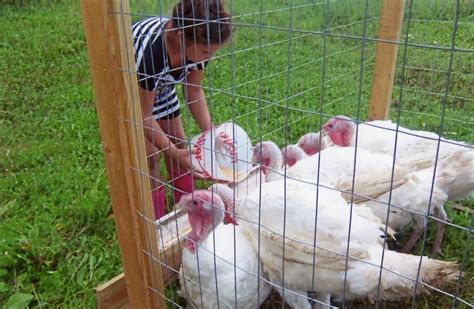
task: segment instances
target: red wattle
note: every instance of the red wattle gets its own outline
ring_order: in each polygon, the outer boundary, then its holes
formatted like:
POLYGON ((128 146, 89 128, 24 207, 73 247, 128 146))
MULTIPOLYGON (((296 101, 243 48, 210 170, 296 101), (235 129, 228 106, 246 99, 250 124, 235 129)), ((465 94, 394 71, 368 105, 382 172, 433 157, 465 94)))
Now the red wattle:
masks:
POLYGON ((338 132, 335 132, 329 135, 331 139, 334 143, 335 144, 341 147, 345 147, 342 134, 338 132))

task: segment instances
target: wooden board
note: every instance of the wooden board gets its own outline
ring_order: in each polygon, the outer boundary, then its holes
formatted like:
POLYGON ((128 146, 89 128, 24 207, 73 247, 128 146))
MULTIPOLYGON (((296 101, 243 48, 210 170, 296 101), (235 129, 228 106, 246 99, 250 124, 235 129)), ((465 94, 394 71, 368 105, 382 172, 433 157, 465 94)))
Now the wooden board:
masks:
POLYGON ((81 0, 81 8, 86 39, 101 137, 117 234, 127 286, 128 298, 134 308, 148 308, 165 307, 164 299, 158 294, 164 294, 160 263, 149 255, 159 257, 154 221, 146 218, 154 218, 151 197, 150 183, 145 172, 141 173, 136 171, 147 171, 147 165, 143 127, 132 124, 129 120, 141 121, 141 106, 138 98, 138 84, 134 66, 133 46, 131 36, 131 25, 128 0, 81 0))
POLYGON ((96 300, 97 308, 102 309, 109 308, 126 309, 131 308, 131 305, 128 296, 126 283, 124 273, 120 274, 109 281, 101 285, 96 288, 96 300))
POLYGON ((180 210, 175 212, 170 213, 164 217, 157 221, 157 229, 158 245, 160 253, 160 259, 162 264, 163 276, 163 280, 166 286, 178 278, 178 272, 181 265, 181 258, 186 236, 191 231, 186 214, 180 210))
MULTIPOLYGON (((185 236, 189 233, 190 227, 184 212, 180 211, 176 211, 168 214, 156 222, 156 229, 158 242, 158 246, 160 250, 160 262, 162 266, 163 281, 164 285, 168 285, 178 279, 178 273, 181 262, 182 250, 185 236)), ((110 308, 114 309, 131 308, 130 302, 128 296, 125 276, 123 273, 96 288, 96 300, 97 308, 102 309, 110 308)))
POLYGON ((376 42, 376 52, 371 91, 368 120, 384 120, 388 118, 391 103, 391 99, 395 74, 401 28, 403 19, 405 0, 384 0, 381 8, 379 28, 377 39, 384 40, 376 42))

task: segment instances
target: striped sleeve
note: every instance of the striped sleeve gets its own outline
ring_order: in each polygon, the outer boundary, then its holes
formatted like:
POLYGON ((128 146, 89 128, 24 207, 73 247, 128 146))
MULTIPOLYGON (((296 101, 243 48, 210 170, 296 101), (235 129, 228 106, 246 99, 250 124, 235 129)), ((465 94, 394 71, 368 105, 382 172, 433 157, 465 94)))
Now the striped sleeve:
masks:
POLYGON ((132 26, 132 35, 134 43, 135 57, 135 66, 137 73, 139 84, 142 88, 152 91, 156 88, 158 79, 163 70, 165 61, 164 56, 166 55, 162 42, 162 33, 163 27, 167 19, 162 17, 155 17, 139 21, 132 26))

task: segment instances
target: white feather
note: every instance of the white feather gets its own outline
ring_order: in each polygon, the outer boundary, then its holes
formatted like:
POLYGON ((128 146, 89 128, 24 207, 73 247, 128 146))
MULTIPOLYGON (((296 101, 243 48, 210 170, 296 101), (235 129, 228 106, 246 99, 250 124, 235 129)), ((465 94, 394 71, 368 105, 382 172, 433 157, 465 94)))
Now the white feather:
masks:
MULTIPOLYGON (((234 235, 234 225, 219 224, 197 248, 197 253, 192 253, 187 249, 183 249, 182 265, 179 273, 181 292, 191 306, 195 308, 218 308, 218 295, 220 308, 254 308, 259 306, 269 295, 271 288, 265 280, 258 280, 258 274, 259 261, 256 253, 251 244, 243 234, 240 226, 235 226, 235 239, 234 235), (260 300, 257 299, 257 287, 258 283, 260 288, 260 300), (234 305, 237 299, 237 306, 234 305)), ((260 277, 266 278, 260 263, 260 277)))
MULTIPOLYGON (((366 219, 351 210, 339 192, 332 189, 305 184, 295 180, 287 179, 262 184, 261 193, 256 191, 238 201, 239 216, 243 217, 240 224, 249 236, 255 248, 260 244, 261 259, 272 281, 283 280, 285 287, 304 295, 304 291, 313 290, 323 294, 327 293, 342 298, 344 283, 344 274, 347 260, 347 271, 346 298, 370 298, 376 296, 382 251, 382 240, 383 234, 376 223, 366 219), (260 229, 257 224, 260 211, 260 229), (349 240, 349 225, 351 228, 349 240), (312 245, 316 242, 316 248, 312 245)), ((380 294, 381 299, 396 299, 411 295, 414 282, 396 275, 388 275, 384 270, 380 294)), ((386 250, 385 267, 413 278, 418 270, 419 257, 393 252, 386 250)), ((433 278, 440 278, 446 273, 455 274, 454 264, 424 258, 420 279, 429 283, 433 278)), ((455 277, 446 275, 450 279, 455 277)))

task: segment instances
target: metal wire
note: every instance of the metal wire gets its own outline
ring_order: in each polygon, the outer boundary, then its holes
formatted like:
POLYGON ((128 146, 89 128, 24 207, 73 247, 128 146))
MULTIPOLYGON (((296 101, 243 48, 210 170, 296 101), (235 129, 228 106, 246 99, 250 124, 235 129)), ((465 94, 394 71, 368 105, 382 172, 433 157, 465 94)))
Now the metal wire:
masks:
MULTIPOLYGON (((361 98, 363 83, 363 78, 365 54, 366 38, 367 29, 368 21, 367 23, 368 13, 368 0, 365 0, 365 21, 363 31, 361 49, 360 61, 359 82, 359 88, 357 106, 357 121, 359 121, 361 106, 361 98)), ((350 217, 348 229, 347 244, 346 251, 346 255, 350 254, 349 253, 350 242, 352 225, 353 207, 354 197, 354 186, 352 186, 351 191, 351 199, 349 204, 350 208, 350 217)), ((355 183, 356 167, 357 159, 358 129, 359 127, 357 125, 355 133, 355 150, 354 155, 353 170, 352 183, 355 183)), ((342 307, 345 307, 346 295, 347 280, 348 266, 348 257, 346 260, 344 275, 344 283, 342 301, 342 307)))
MULTIPOLYGON (((263 68, 262 64, 263 52, 263 35, 261 27, 259 30, 259 43, 258 72, 258 103, 259 107, 258 112, 258 123, 259 141, 261 144, 262 140, 263 132, 262 128, 263 124, 262 117, 263 108, 262 107, 263 103, 262 98, 262 74, 263 68)), ((259 193, 258 198, 259 202, 258 211, 258 224, 257 229, 258 233, 257 238, 257 257, 260 262, 261 258, 261 208, 263 176, 262 173, 258 173, 259 181, 259 193)), ((257 270, 257 296, 260 300, 260 278, 263 271, 261 268, 261 263, 258 263, 257 270)), ((260 0, 260 9, 259 20, 260 24, 263 24, 263 1, 265 0, 260 0)), ((234 205, 236 202, 234 196, 234 205)), ((259 154, 261 157, 261 149, 259 154)))
MULTIPOLYGON (((398 142, 400 121, 400 113, 403 91, 403 83, 404 73, 407 56, 407 45, 409 36, 411 12, 412 14, 413 1, 409 0, 408 19, 406 30, 402 60, 402 65, 400 97, 400 104, 396 107, 398 108, 396 128, 395 135, 393 153, 392 167, 391 176, 391 189, 393 186, 394 177, 395 171, 395 166, 398 142)), ((382 272, 385 255, 385 247, 386 239, 384 239, 384 243, 382 249, 382 253, 378 280, 377 291, 376 308, 380 307, 380 296, 382 276, 382 272)), ((386 219, 387 224, 385 228, 385 233, 387 232, 390 215, 390 211, 392 195, 392 189, 389 194, 388 205, 386 219)), ((418 280, 416 280, 415 284, 418 284, 418 280)))
MULTIPOLYGON (((365 37, 364 39, 368 42, 374 42, 372 43, 380 42, 384 43, 402 45, 407 44, 407 46, 429 49, 450 51, 452 49, 448 46, 427 44, 397 41, 384 39, 379 39, 375 37, 365 37)), ((357 41, 361 41, 363 37, 355 35, 350 35, 339 33, 333 33, 327 32, 325 35, 324 31, 320 31, 301 29, 296 29, 292 28, 291 32, 296 34, 326 36, 345 39, 349 39, 357 41)), ((275 30, 283 32, 288 32, 290 29, 283 27, 259 24, 242 23, 234 22, 233 24, 238 27, 245 27, 254 28, 258 27, 260 29, 275 30)), ((361 21, 354 22, 327 29, 330 30, 334 30, 360 23, 365 23, 366 19, 361 21)), ((474 53, 474 49, 470 48, 461 48, 455 46, 453 51, 457 52, 474 53)), ((220 56, 215 57, 215 59, 219 59, 219 57, 227 57, 229 54, 223 54, 220 56)), ((117 14, 124 15, 118 12, 112 12, 112 14, 117 14)), ((203 24, 207 21, 204 20, 198 20, 203 24)), ((369 18, 366 20, 376 20, 377 18, 369 18)), ((253 49, 258 49, 256 45, 253 49)))
MULTIPOLYGON (((322 184, 317 181, 315 182, 309 179, 303 179, 289 176, 284 174, 279 171, 272 170, 272 172, 277 174, 290 180, 296 180, 304 184, 309 184, 339 192, 340 193, 350 194, 355 197, 362 198, 363 200, 376 202, 382 204, 389 204, 384 200, 382 200, 377 197, 372 197, 359 194, 350 190, 344 190, 335 188, 322 184)), ((392 207, 407 213, 411 215, 426 218, 426 215, 427 214, 421 212, 410 209, 405 208, 396 204, 390 203, 390 207, 392 207)), ((435 221, 442 222, 447 225, 454 227, 460 230, 471 231, 471 229, 467 228, 445 220, 430 215, 429 214, 427 218, 431 219, 435 221)), ((155 180, 161 185, 166 186, 170 188, 175 188, 169 182, 165 182, 157 177, 155 180)), ((130 169, 134 171, 138 172, 150 178, 153 178, 153 176, 149 175, 147 171, 140 170, 133 168, 130 169)), ((147 222, 154 223, 154 221, 149 218, 147 222)), ((145 218, 145 215, 141 212, 138 213, 145 218)), ((299 119, 293 122, 297 124, 300 120, 299 119)), ((272 135, 273 131, 268 135, 272 135)), ((243 162, 248 163, 248 162, 242 160, 243 162)), ((224 155, 223 153, 220 154, 224 155)))
MULTIPOLYGON (((319 117, 319 130, 324 117, 332 116, 327 108, 357 94, 357 104, 351 106, 356 108, 356 123, 360 123, 363 97, 368 85, 364 85, 364 74, 373 64, 373 58, 365 56, 372 47, 371 43, 381 42, 403 46, 402 64, 398 67, 400 71, 400 84, 394 87, 399 93, 399 102, 396 108, 396 129, 386 132, 395 131, 395 141, 393 159, 395 167, 398 133, 427 138, 415 133, 399 131, 401 114, 409 114, 440 118, 438 139, 430 138, 437 143, 436 159, 441 143, 447 143, 473 150, 472 145, 442 139, 444 122, 448 120, 453 122, 474 123, 471 119, 458 119, 445 116, 448 99, 456 99, 466 102, 473 102, 474 98, 462 93, 450 93, 450 84, 452 76, 472 78, 474 74, 453 71, 454 53, 473 54, 474 49, 457 46, 455 42, 456 31, 459 24, 470 25, 474 23, 459 21, 460 1, 456 0, 456 14, 453 21, 420 19, 412 18, 412 1, 410 1, 404 40, 385 40, 372 37, 368 32, 369 23, 378 22, 379 16, 369 17, 369 1, 365 0, 364 19, 329 27, 330 4, 338 1, 332 0, 295 5, 292 0, 288 6, 264 10, 264 2, 261 0, 259 9, 233 16, 233 1, 231 1, 232 23, 242 29, 257 29, 259 36, 257 40, 240 46, 231 42, 228 50, 212 58, 214 63, 230 59, 230 86, 220 87, 213 85, 212 67, 207 69, 207 85, 202 86, 208 93, 208 99, 211 115, 215 112, 213 103, 218 95, 229 96, 232 101, 231 122, 247 121, 247 125, 252 125, 252 119, 257 122, 258 137, 254 137, 253 141, 262 141, 264 137, 273 137, 279 133, 286 144, 290 143, 289 130, 293 124, 297 124, 312 116, 319 117), (452 40, 450 46, 417 43, 409 41, 408 36, 412 22, 442 24, 453 24, 452 40), (408 47, 434 51, 450 51, 449 64, 447 70, 408 65, 408 47), (403 96, 408 92, 413 93, 417 100, 421 95, 438 96, 442 97, 441 115, 412 111, 401 106, 408 100, 403 96), (308 38, 323 40, 322 56, 298 63, 294 63, 292 55, 298 40, 302 41, 308 38), (308 30, 294 23, 294 16, 298 14, 300 9, 314 9, 315 6, 324 6, 324 27, 320 30, 308 30), (352 51, 360 51, 360 63, 357 69, 347 69, 344 73, 328 78, 328 59, 341 55, 351 56, 352 51), (235 56, 253 52, 258 51, 258 73, 255 78, 239 81, 236 75, 235 68, 239 65, 235 56), (291 92, 291 77, 305 70, 309 66, 320 63, 321 81, 296 92, 291 92), (273 72, 265 72, 265 49, 287 44, 287 68, 273 72), (358 71, 358 88, 342 96, 332 97, 326 93, 326 88, 333 83, 355 76, 358 71), (406 74, 411 70, 431 73, 431 89, 406 85, 406 74), (285 79, 284 98, 274 97, 263 85, 263 81, 279 77, 285 79), (290 17, 288 26, 264 24, 264 15, 287 11, 290 17), (290 104, 308 93, 319 90, 319 106, 307 105, 303 107, 290 104), (328 45, 328 39, 336 39, 356 43, 355 46, 330 52, 328 45), (444 93, 436 92, 433 85, 434 74, 446 74, 446 79, 444 93), (282 123, 271 128, 271 124, 264 123, 264 119, 270 119, 273 107, 284 115, 282 123), (264 43, 264 31, 283 32, 288 33, 286 38, 264 43), (347 34, 339 31, 362 24, 364 28, 361 35, 347 34), (248 103, 244 112, 238 113, 236 99, 245 99, 248 103), (257 93, 249 93, 247 87, 257 85, 257 93), (248 22, 248 18, 258 17, 257 23, 248 22), (291 118, 290 111, 298 115, 291 118), (268 98, 264 98, 265 88, 268 98)), ((257 279, 257 293, 260 300, 260 283, 265 282, 280 290, 283 297, 288 292, 312 301, 316 300, 285 288, 285 240, 300 241, 286 236, 286 211, 287 207, 285 190, 283 227, 281 235, 283 243, 282 285, 275 284, 261 276, 263 272, 259 264, 256 275, 237 266, 237 247, 235 229, 233 234, 234 252, 233 264, 216 255, 215 232, 212 232, 214 252, 203 247, 199 248, 214 255, 215 294, 211 291, 204 291, 219 299, 217 261, 222 261, 234 267, 234 305, 238 306, 237 289, 237 270, 245 272, 257 279)), ((350 216, 345 254, 319 247, 317 242, 318 220, 318 199, 316 198, 313 242, 303 244, 312 246, 315 254, 317 248, 329 251, 345 258, 344 286, 342 301, 342 307, 346 306, 347 273, 349 268, 349 261, 358 259, 349 255, 354 199, 358 194, 352 188, 349 192, 335 189, 340 192, 351 193, 350 216)), ((468 236, 461 266, 462 271, 468 255, 467 244, 473 232, 470 228, 440 219, 430 214, 435 173, 430 194, 430 200, 426 213, 404 208, 391 202, 391 190, 387 202, 368 197, 368 200, 382 202, 387 206, 386 222, 388 222, 391 208, 399 209, 415 216, 444 223, 461 231, 466 231, 468 236)), ((383 267, 385 247, 383 247, 381 264, 359 261, 379 268, 378 291, 379 296, 383 271, 387 271, 416 282, 411 306, 415 307, 418 284, 438 292, 453 299, 453 309, 458 302, 470 306, 468 302, 458 297, 459 285, 452 294, 420 281, 421 257, 416 278, 410 278, 383 267)), ((253 220, 239 217, 238 213, 234 213, 235 217, 255 224, 258 230, 257 245, 257 257, 261 257, 261 229, 272 231, 261 223, 262 181, 259 183, 259 216, 253 220)), ((163 181, 149 174, 146 166, 130 167, 133 172, 147 177, 161 186, 174 189, 172 181, 163 181)), ((136 119, 125 119, 127 123, 134 126, 136 135, 142 128, 153 130, 136 119)), ((177 273, 177 270, 145 251, 151 260, 177 273)), ((200 275, 198 250, 196 250, 198 282, 188 279, 193 284, 202 287, 200 275)), ((313 257, 311 290, 314 290, 316 261, 314 253, 313 257)), ((144 217, 143 204, 138 212, 146 224, 154 223, 154 220, 144 217)), ((159 75, 141 75, 135 71, 128 70, 129 74, 138 74, 140 80, 159 75)), ((356 177, 357 150, 355 151, 353 169, 353 183, 356 177)), ((319 172, 314 183, 318 194, 319 186, 325 187, 320 181, 319 172)), ((176 237, 178 244, 183 238, 175 221, 176 237)), ((158 229, 161 249, 165 249, 162 230, 158 229)), ((167 149, 162 149, 146 156, 151 159, 167 149)), ((427 236, 425 229, 422 244, 422 254, 424 253, 427 236)), ((133 16, 138 17, 153 16, 134 11, 133 16)), ((162 296, 173 305, 182 308, 177 303, 163 295, 162 296)), ((293 178, 286 176, 286 165, 281 173, 285 180, 293 178)), ((191 130, 189 115, 187 113, 187 131, 191 130)), ((162 1, 159 1, 160 15, 163 15, 162 1)), ((192 84, 185 80, 180 84, 184 87, 192 84)), ((380 307, 380 299, 376 297, 376 307, 380 307)), ((190 143, 190 139, 186 138, 178 141, 190 143)), ((392 168, 391 182, 393 186, 394 169, 392 168)), ((123 11, 110 13, 124 15, 123 11)), ((205 306, 203 300, 201 289, 201 305, 205 306)), ((433 170, 436 174, 437 159, 433 170)), ((321 163, 318 155, 318 171, 321 163)), ((142 197, 147 193, 141 190, 142 197)), ((358 130, 356 128, 356 147, 358 130)), ((234 203, 237 198, 234 191, 234 203)), ((212 156, 220 153, 216 151, 212 156)))
MULTIPOLYGON (((349 255, 320 246, 316 246, 316 248, 342 257, 368 265, 379 268, 381 265, 366 261, 358 258, 354 256, 349 255)), ((200 247, 201 250, 210 254, 213 254, 218 260, 231 266, 235 267, 239 270, 249 275, 258 277, 259 275, 255 274, 244 269, 230 262, 215 254, 215 251, 211 251, 204 247, 200 247)), ((276 231, 251 219, 242 217, 237 214, 238 221, 244 221, 256 225, 260 228, 262 228, 276 235, 283 237, 283 234, 276 231)), ((424 287, 443 294, 447 296, 453 297, 453 295, 445 291, 439 289, 429 284, 422 282, 417 282, 424 287)), ((400 276, 401 278, 408 279, 415 282, 417 278, 412 278, 404 275, 400 273, 384 267, 382 267, 383 270, 396 275, 400 276)), ((177 272, 172 268, 165 263, 152 256, 148 251, 144 250, 143 252, 148 255, 156 262, 167 268, 172 271, 177 272)), ((312 243, 305 242, 295 238, 287 236, 285 238, 294 242, 304 245, 311 246, 312 243)), ((271 282, 264 278, 259 278, 262 280, 273 285, 274 287, 283 288, 281 285, 272 284, 271 282)), ((176 233, 176 237, 182 238, 186 238, 186 236, 176 233)), ((459 299, 462 303, 468 304, 465 300, 459 299)), ((196 245, 200 246, 198 242, 196 245)), ((285 291, 291 291, 286 289, 285 291)), ((174 232, 170 231, 172 233, 174 232)))
MULTIPOLYGON (((284 112, 285 124, 287 121, 287 113, 289 97, 290 85, 290 78, 292 59, 291 57, 292 53, 292 44, 293 10, 293 0, 290 0, 290 13, 288 35, 288 42, 287 71, 285 91, 285 107, 284 112)), ((286 194, 287 190, 286 181, 287 179, 285 176, 284 181, 284 200, 283 225, 283 235, 282 240, 283 244, 282 251, 282 276, 281 280, 282 284, 282 290, 281 295, 284 300, 285 286, 285 244, 286 222, 287 196, 286 194)), ((287 131, 285 131, 285 140, 287 140, 287 131)), ((286 176, 286 166, 284 172, 286 176)), ((282 304, 282 308, 284 308, 284 304, 282 304)), ((285 130, 287 127, 285 125, 285 130)))
MULTIPOLYGON (((453 304, 452 308, 455 308, 459 300, 458 296, 460 292, 461 282, 463 271, 466 261, 468 261, 469 254, 473 254, 469 251, 471 239, 473 233, 472 232, 474 225, 474 216, 473 216, 470 223, 469 232, 466 238, 467 238, 465 242, 465 247, 461 264, 461 269, 458 280, 457 279, 456 287, 453 299, 453 304)), ((469 305, 468 303, 463 300, 460 301, 464 303, 468 305, 469 305)), ((470 303, 471 307, 473 307, 473 304, 471 304, 470 303)))
MULTIPOLYGON (((232 123, 235 123, 236 113, 236 106, 234 92, 235 79, 234 62, 234 43, 232 40, 230 43, 230 64, 231 70, 230 74, 231 78, 231 97, 233 98, 232 107, 232 123)), ((236 309, 238 307, 237 288, 237 270, 235 266, 234 271, 234 304, 236 309)), ((237 251, 236 232, 236 228, 234 224, 233 231, 234 265, 237 265, 237 251)), ((230 8, 231 24, 233 21, 233 16, 234 10, 233 1, 230 4, 230 8)), ((236 167, 237 166, 233 165, 233 178, 235 182, 236 176, 236 167)), ((235 128, 236 127, 232 126, 232 134, 233 140, 236 140, 235 133, 235 128)), ((257 280, 257 299, 260 299, 260 295, 259 286, 257 280)), ((236 193, 234 189, 233 194, 233 202, 236 206, 236 193)), ((234 219, 236 216, 236 210, 234 206, 232 215, 234 219)))
MULTIPOLYGON (((452 32, 451 36, 452 42, 449 63, 446 78, 445 96, 442 105, 441 122, 439 127, 437 147, 436 152, 434 165, 433 172, 433 178, 431 187, 430 198, 427 211, 427 218, 431 208, 431 204, 435 179, 437 164, 438 166, 438 160, 441 142, 441 138, 443 131, 445 109, 446 110, 447 97, 451 80, 451 75, 452 67, 454 56, 454 51, 457 28, 458 24, 457 23, 459 16, 459 9, 460 1, 456 0, 456 13, 452 32)), ((422 242, 421 255, 425 254, 424 253, 426 242, 427 229, 425 229, 422 242)), ((415 284, 413 295, 412 308, 415 308, 417 287, 415 284)), ((420 260, 417 275, 416 281, 418 282, 420 276, 422 259, 420 256, 420 260)))
MULTIPOLYGON (((316 252, 317 235, 318 221, 319 201, 318 197, 319 195, 320 173, 318 173, 316 179, 316 191, 315 214, 313 238, 313 259, 311 283, 311 291, 315 290, 314 286, 315 282, 316 252)), ((327 41, 327 36, 323 36, 323 51, 321 73, 321 90, 319 104, 319 132, 321 132, 322 121, 323 117, 322 118, 324 103, 325 88, 326 70, 326 65, 327 41)), ((324 14, 324 28, 326 33, 328 28, 330 9, 330 4, 329 0, 326 3, 326 8, 324 14)), ((319 172, 321 163, 321 156, 318 156, 317 166, 319 172)), ((322 141, 320 137, 318 146, 320 150, 322 141)))

